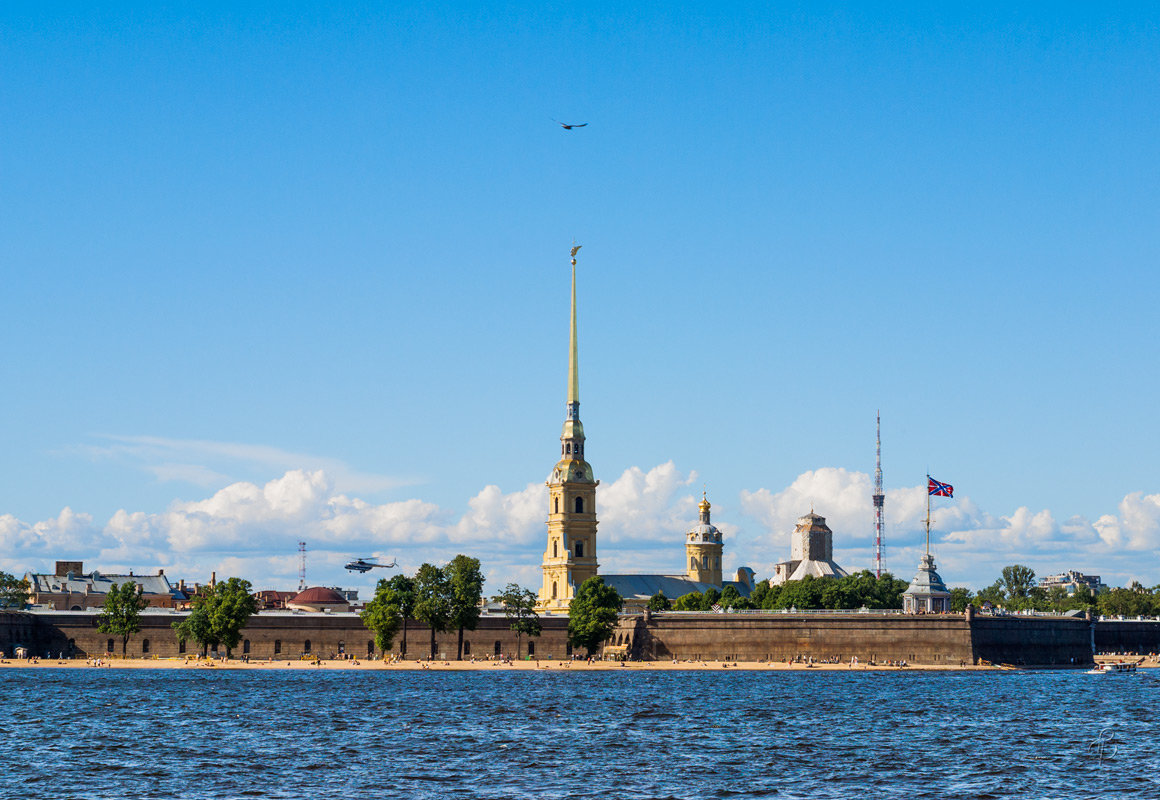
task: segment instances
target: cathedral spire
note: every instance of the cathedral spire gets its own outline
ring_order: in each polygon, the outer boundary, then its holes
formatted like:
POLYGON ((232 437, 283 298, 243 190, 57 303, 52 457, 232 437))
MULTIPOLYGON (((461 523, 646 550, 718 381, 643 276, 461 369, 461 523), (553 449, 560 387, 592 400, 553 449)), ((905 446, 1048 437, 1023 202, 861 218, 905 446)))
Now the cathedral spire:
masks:
POLYGON ((577 328, 576 279, 576 255, 582 245, 574 245, 571 250, 571 263, 572 271, 569 364, 568 390, 567 405, 569 419, 578 419, 579 391, 577 328))

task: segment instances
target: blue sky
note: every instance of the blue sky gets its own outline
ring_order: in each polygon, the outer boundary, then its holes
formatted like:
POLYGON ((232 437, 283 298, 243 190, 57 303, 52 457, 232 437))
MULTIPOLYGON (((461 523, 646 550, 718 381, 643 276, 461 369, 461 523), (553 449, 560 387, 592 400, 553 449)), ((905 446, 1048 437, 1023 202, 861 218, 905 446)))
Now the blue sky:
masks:
POLYGON ((788 530, 811 503, 831 520, 842 565, 868 567, 875 411, 882 409, 890 568, 908 578, 917 563, 924 473, 957 485, 938 522, 934 548, 948 582, 981 586, 1015 560, 1044 573, 1070 568, 1157 584, 1160 537, 1156 347, 1160 243, 1160 14, 1154 7, 781 5, 699 5, 423 5, 172 9, 7 5, 0 14, 0 261, 0 336, 6 380, 0 441, 0 570, 40 569, 68 556, 105 568, 241 571, 262 587, 296 583, 295 541, 309 541, 311 582, 371 585, 340 570, 345 557, 377 553, 412 567, 465 551, 483 558, 492 585, 515 579, 537 587, 546 503, 539 493, 556 456, 566 380, 568 247, 580 241, 581 400, 590 460, 602 483, 600 560, 610 572, 680 570, 682 534, 704 484, 731 539, 727 558, 765 574, 788 553, 788 530), (566 132, 552 120, 590 123, 566 132))

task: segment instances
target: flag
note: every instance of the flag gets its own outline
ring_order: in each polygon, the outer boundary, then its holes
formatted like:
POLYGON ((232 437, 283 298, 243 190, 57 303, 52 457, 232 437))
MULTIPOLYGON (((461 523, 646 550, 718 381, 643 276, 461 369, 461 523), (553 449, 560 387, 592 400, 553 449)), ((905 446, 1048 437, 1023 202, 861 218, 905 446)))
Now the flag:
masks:
POLYGON ((928 476, 928 494, 934 496, 953 497, 953 485, 942 483, 933 479, 928 476))

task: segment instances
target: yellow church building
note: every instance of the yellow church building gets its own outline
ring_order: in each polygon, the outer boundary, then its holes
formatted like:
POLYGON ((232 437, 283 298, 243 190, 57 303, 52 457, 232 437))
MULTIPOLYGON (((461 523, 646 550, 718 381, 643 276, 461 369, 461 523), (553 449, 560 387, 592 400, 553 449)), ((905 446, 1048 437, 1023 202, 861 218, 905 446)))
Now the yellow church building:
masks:
MULTIPOLYGON (((574 246, 571 251, 571 302, 568 389, 565 419, 561 436, 560 456, 548 482, 548 504, 547 542, 542 564, 543 581, 538 597, 538 612, 567 613, 569 604, 585 580, 598 574, 596 489, 599 484, 585 458, 585 433, 580 419, 576 284, 576 255, 581 246, 574 246)), ((685 534, 686 572, 682 575, 645 574, 603 575, 605 582, 615 588, 625 600, 625 610, 640 609, 659 591, 672 600, 690 592, 734 586, 742 596, 747 596, 754 587, 753 571, 746 567, 739 568, 734 581, 722 582, 722 554, 724 545, 721 531, 710 522, 710 503, 704 496, 699 506, 700 520, 685 534)))

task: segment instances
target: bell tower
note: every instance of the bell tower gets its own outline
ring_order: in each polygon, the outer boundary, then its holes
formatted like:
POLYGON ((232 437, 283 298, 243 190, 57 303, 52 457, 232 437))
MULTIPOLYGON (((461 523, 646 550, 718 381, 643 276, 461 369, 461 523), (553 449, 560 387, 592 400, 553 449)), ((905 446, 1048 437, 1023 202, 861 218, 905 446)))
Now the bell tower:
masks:
POLYGON ((565 420, 561 437, 560 457, 547 484, 549 491, 549 506, 547 546, 542 563, 543 582, 539 595, 538 610, 566 612, 580 585, 587 579, 597 574, 596 541, 597 526, 595 496, 599 482, 594 480, 592 468, 584 459, 585 437, 579 414, 579 394, 576 295, 576 255, 581 246, 574 246, 571 251, 572 280, 568 392, 565 420))
POLYGON ((686 533, 686 557, 688 561, 686 576, 689 580, 713 585, 717 587, 722 586, 722 566, 721 562, 723 547, 721 531, 710 523, 710 511, 711 505, 707 499, 705 494, 699 505, 699 523, 686 533))

